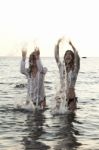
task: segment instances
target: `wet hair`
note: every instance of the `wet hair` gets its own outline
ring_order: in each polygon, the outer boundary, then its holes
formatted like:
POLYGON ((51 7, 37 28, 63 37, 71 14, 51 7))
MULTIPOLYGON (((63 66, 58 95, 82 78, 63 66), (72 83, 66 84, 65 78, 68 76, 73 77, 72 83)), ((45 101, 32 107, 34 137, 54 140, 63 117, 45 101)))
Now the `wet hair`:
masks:
POLYGON ((74 52, 70 51, 72 50, 67 50, 64 55, 64 58, 65 66, 67 66, 67 63, 65 62, 65 58, 68 52, 69 54, 70 52, 70 54, 72 58, 71 62, 69 63, 72 68, 74 65, 74 52))
POLYGON ((33 52, 32 52, 29 57, 29 64, 35 63, 36 59, 35 53, 33 52))
POLYGON ((35 47, 35 51, 37 55, 40 55, 40 52, 39 47, 35 47))
POLYGON ((29 57, 29 75, 31 78, 31 73, 33 68, 36 67, 36 57, 34 52, 32 52, 29 57))

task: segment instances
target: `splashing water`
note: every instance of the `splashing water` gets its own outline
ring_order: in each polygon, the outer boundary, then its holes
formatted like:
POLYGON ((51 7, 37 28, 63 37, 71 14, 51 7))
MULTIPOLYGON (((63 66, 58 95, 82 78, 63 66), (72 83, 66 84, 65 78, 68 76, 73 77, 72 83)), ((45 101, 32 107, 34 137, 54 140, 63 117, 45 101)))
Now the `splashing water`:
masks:
POLYGON ((20 112, 21 110, 32 111, 32 113, 35 109, 35 107, 31 101, 21 101, 21 103, 20 104, 16 104, 15 107, 16 110, 17 108, 20 112))
POLYGON ((54 98, 55 99, 55 103, 53 108, 52 108, 51 112, 53 115, 64 114, 68 111, 66 100, 66 96, 65 91, 66 87, 64 86, 62 86, 62 89, 57 92, 54 98))

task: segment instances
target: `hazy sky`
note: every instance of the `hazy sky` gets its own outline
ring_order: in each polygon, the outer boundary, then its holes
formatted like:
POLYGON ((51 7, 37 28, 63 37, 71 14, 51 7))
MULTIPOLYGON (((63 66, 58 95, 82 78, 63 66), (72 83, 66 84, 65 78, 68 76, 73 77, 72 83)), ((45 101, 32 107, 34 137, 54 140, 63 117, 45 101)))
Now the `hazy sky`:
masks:
MULTIPOLYGON (((7 55, 12 56, 16 56, 21 55, 21 50, 24 45, 28 48, 28 55, 33 49, 34 45, 36 45, 36 44, 40 47, 41 51, 41 56, 54 56, 54 46, 58 38, 65 36, 68 40, 68 38, 71 39, 78 50, 80 55, 83 56, 99 56, 99 0, 0 0, 0 56, 7 55)), ((67 47, 65 48, 68 48, 68 44, 67 47)))

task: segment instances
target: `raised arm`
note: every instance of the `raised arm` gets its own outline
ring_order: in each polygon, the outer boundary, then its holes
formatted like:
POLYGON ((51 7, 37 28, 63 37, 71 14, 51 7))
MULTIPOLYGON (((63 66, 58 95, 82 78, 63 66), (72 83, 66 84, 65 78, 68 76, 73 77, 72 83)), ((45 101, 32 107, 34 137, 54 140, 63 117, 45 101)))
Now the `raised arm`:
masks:
POLYGON ((60 61, 59 54, 59 45, 62 40, 63 39, 59 39, 56 45, 55 46, 55 52, 54 56, 55 54, 55 59, 57 63, 57 65, 60 61))
POLYGON ((41 72, 43 68, 40 57, 40 51, 38 47, 36 47, 34 51, 35 57, 36 55, 36 60, 37 66, 39 71, 41 72))
POLYGON ((27 76, 27 69, 25 67, 25 63, 27 51, 24 49, 22 51, 22 58, 20 68, 20 72, 25 75, 27 76))
POLYGON ((76 49, 70 40, 69 43, 72 48, 74 52, 74 68, 77 73, 79 72, 80 66, 80 58, 78 53, 76 49))
POLYGON ((36 47, 34 53, 35 51, 36 61, 39 72, 44 73, 42 74, 46 74, 47 70, 47 68, 45 67, 43 67, 40 57, 40 51, 38 47, 36 47))

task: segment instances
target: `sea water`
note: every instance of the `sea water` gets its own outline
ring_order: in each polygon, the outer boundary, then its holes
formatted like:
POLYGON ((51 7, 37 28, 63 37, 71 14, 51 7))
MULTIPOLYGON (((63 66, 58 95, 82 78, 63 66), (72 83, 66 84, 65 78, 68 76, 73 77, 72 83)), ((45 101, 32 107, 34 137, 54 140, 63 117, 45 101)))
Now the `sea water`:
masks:
POLYGON ((20 103, 25 102, 27 94, 27 80, 25 76, 20 73, 20 64, 21 58, 0 57, 0 150, 99 150, 99 58, 81 58, 81 66, 77 81, 76 88, 76 94, 78 98, 77 108, 78 108, 75 114, 70 114, 66 113, 61 115, 53 115, 51 112, 52 105, 55 101, 54 97, 59 86, 59 77, 58 68, 54 58, 42 58, 42 62, 44 66, 48 68, 48 71, 45 77, 45 89, 46 93, 47 109, 44 111, 27 112, 23 111, 15 111, 15 105, 20 103))

